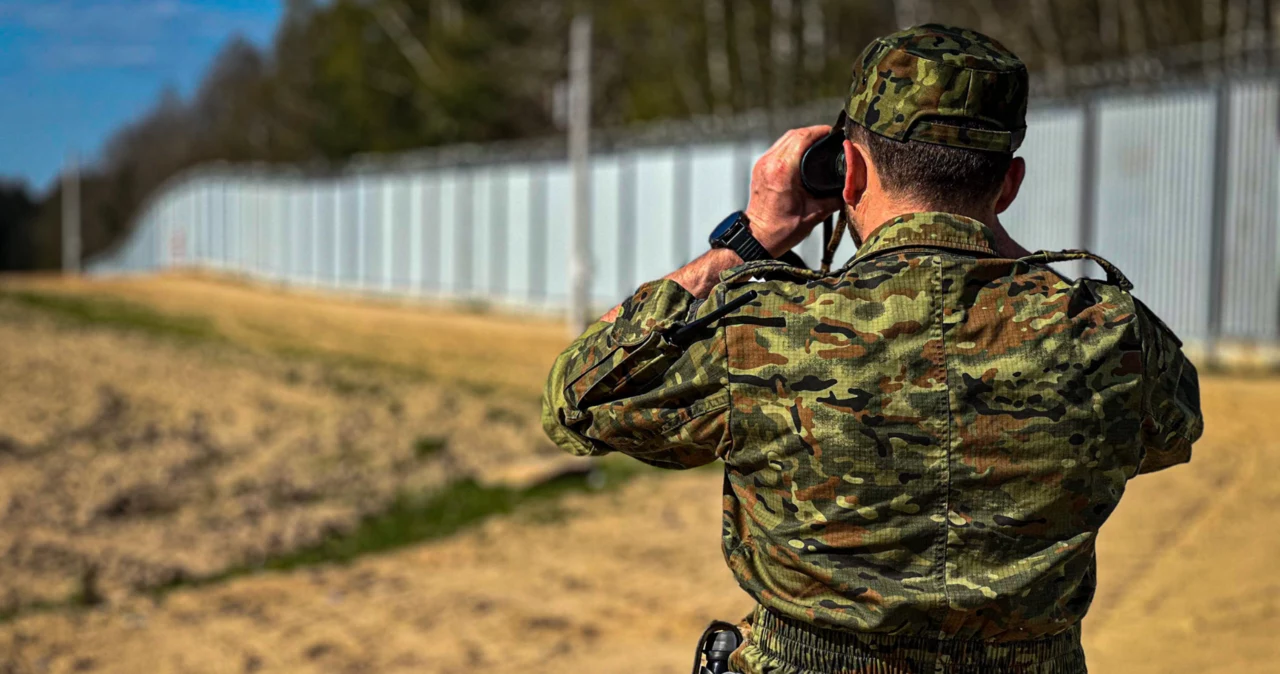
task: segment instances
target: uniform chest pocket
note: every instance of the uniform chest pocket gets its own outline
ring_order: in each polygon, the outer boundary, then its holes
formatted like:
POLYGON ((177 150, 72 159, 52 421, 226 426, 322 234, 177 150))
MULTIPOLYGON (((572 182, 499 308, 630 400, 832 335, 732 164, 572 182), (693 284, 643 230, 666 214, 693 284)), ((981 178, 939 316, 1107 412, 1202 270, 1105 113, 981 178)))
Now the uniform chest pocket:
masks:
POLYGON ((668 359, 659 334, 653 332, 635 346, 616 346, 596 363, 567 385, 565 391, 565 399, 576 409, 610 403, 627 397, 641 390, 663 375, 668 359))

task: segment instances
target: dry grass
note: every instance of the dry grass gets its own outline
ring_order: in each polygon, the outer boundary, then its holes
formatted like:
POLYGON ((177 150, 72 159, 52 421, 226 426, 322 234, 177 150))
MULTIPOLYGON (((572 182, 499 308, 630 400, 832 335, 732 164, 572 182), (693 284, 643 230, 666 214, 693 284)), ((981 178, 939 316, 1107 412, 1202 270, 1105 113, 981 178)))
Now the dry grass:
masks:
POLYGON ((107 296, 137 302, 171 315, 207 317, 218 332, 237 344, 268 353, 304 353, 374 361, 406 368, 441 382, 533 400, 541 394, 541 386, 553 360, 568 341, 562 322, 460 311, 426 304, 411 305, 302 292, 288 292, 272 287, 213 281, 199 276, 174 274, 156 278, 124 278, 88 281, 53 278, 13 278, 5 287, 91 297, 107 296))
POLYGON ((716 474, 693 473, 637 482, 619 493, 571 499, 560 521, 532 523, 522 516, 494 521, 454 539, 359 561, 349 567, 331 567, 245 578, 220 586, 178 591, 158 605, 141 600, 85 613, 80 619, 50 614, 33 616, 0 631, 0 650, 8 641, 25 667, 46 660, 53 671, 66 671, 79 659, 91 660, 104 672, 458 672, 508 671, 525 673, 618 672, 654 674, 686 671, 691 645, 711 615, 742 615, 750 606, 725 567, 717 545, 719 511, 716 474))
MULTIPOLYGON (((56 304, 58 311, 33 311, 28 305, 57 300, 27 295, 23 301, 0 300, 0 382, 0 394, 0 614, 35 604, 124 594, 262 563, 354 529, 363 518, 384 512, 395 502, 404 509, 404 495, 426 494, 467 477, 489 482, 502 476, 487 460, 508 469, 562 457, 541 435, 534 402, 500 400, 441 385, 397 368, 320 357, 278 357, 243 349, 212 333, 194 342, 67 322, 76 305, 56 304)), ((134 306, 120 315, 98 312, 89 321, 125 320, 127 325, 164 326, 134 306)))
MULTIPOLYGON (((366 308, 169 278, 150 291, 145 281, 73 289, 93 296, 109 292, 188 314, 210 316, 230 343, 265 338, 232 327, 240 315, 275 316, 297 342, 254 342, 256 353, 212 342, 182 345, 151 337, 61 326, 12 307, 0 316, 0 376, 24 385, 0 390, 0 430, 13 438, 0 456, 0 505, 26 499, 18 520, 9 505, 0 540, 54 540, 54 551, 120 551, 122 558, 211 569, 233 553, 209 549, 222 531, 240 532, 238 554, 260 554, 275 532, 312 531, 323 522, 348 522, 361 507, 375 508, 403 485, 425 486, 540 451, 535 424, 492 430, 509 419, 487 410, 498 402, 441 384, 444 371, 467 371, 465 357, 490 369, 526 369, 503 386, 533 396, 548 362, 564 341, 557 325, 416 309, 366 308), (316 360, 271 356, 312 339, 353 358, 389 358, 430 372, 432 380, 316 360), (224 459, 179 473, 185 488, 118 503, 124 486, 163 484, 202 453, 202 444, 213 444, 224 459), (477 352, 465 334, 480 334, 492 319, 495 333, 527 328, 543 336, 517 348, 509 338, 477 352), (274 507, 270 496, 281 482, 321 494, 318 499, 274 507), (358 470, 333 470, 345 433, 362 455, 358 470), (324 382, 327 372, 348 372, 356 384, 345 393, 324 382), (348 310, 398 337, 373 338, 368 325, 340 318, 348 310), (402 327, 425 323, 434 329, 400 341, 402 327), (151 514, 134 513, 148 503, 168 504, 151 514), (230 303, 205 307, 187 294, 230 303), (324 325, 325 335, 307 336, 307 326, 324 325), (398 416, 387 407, 392 398, 403 403, 398 416)), ((241 577, 211 586, 180 588, 160 599, 124 593, 95 608, 33 614, 0 627, 0 671, 221 672, 684 672, 693 640, 707 619, 742 615, 750 603, 734 584, 718 551, 720 477, 712 470, 639 479, 617 493, 569 496, 553 519, 516 512, 454 537, 351 562, 241 577)), ((1207 378, 1203 387, 1208 430, 1192 464, 1135 481, 1101 538, 1098 597, 1085 628, 1091 670, 1096 673, 1272 672, 1280 658, 1280 543, 1275 514, 1280 508, 1280 380, 1207 378)), ((0 582, 12 586, 51 584, 59 554, 17 564, 13 555, 0 556, 0 582)))

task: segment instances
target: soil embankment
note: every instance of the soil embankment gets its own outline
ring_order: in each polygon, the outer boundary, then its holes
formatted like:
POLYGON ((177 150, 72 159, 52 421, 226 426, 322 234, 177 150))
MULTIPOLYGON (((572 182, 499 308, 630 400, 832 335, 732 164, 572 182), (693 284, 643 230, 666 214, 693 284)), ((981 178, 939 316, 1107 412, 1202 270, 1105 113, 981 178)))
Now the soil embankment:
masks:
MULTIPOLYGON (((708 618, 741 616, 750 605, 725 568, 718 547, 720 477, 713 469, 660 475, 609 464, 600 476, 528 490, 536 476, 573 470, 538 431, 536 402, 545 370, 566 338, 557 323, 302 296, 188 277, 73 284, 50 282, 0 288, 0 551, 0 672, 563 672, 684 672, 692 643, 708 618)), ((1099 593, 1085 628, 1091 672, 1110 673, 1273 672, 1280 657, 1280 531, 1280 379, 1204 378, 1207 431, 1192 464, 1135 481, 1100 540, 1099 593)))

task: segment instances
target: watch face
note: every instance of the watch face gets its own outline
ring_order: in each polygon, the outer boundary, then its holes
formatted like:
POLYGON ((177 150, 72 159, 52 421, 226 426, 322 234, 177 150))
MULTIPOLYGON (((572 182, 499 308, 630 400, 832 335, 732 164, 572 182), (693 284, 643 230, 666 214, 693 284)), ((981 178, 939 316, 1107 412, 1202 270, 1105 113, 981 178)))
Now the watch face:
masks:
POLYGON ((741 212, 734 212, 725 219, 714 229, 709 238, 710 242, 713 246, 724 243, 724 238, 732 227, 738 222, 741 216, 741 212))

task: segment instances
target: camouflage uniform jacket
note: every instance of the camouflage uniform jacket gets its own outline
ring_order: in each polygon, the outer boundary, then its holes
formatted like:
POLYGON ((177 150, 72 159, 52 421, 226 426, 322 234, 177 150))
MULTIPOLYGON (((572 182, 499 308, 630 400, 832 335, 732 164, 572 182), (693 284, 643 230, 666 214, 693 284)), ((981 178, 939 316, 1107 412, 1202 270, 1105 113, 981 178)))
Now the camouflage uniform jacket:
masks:
MULTIPOLYGON (((1187 461, 1201 430, 1197 376, 1173 334, 1129 292, 1128 282, 1111 266, 1112 282, 1065 279, 1043 263, 1052 258, 1002 259, 994 252, 992 230, 975 220, 942 213, 920 213, 891 220, 871 235, 846 267, 825 277, 800 271, 782 275, 775 263, 753 263, 725 273, 707 301, 700 302, 671 280, 648 283, 624 303, 616 324, 594 324, 555 362, 544 396, 544 428, 561 447, 580 456, 619 451, 656 466, 685 469, 721 459, 725 466, 723 550, 737 581, 775 618, 828 631, 924 640, 920 653, 939 653, 938 643, 1010 644, 1060 635, 1078 652, 1079 624, 1095 592, 1095 539, 1132 477, 1187 461), (670 340, 674 329, 754 290, 756 298, 678 344, 670 340)), ((1063 666, 1019 671, 1077 671, 1063 666)))

